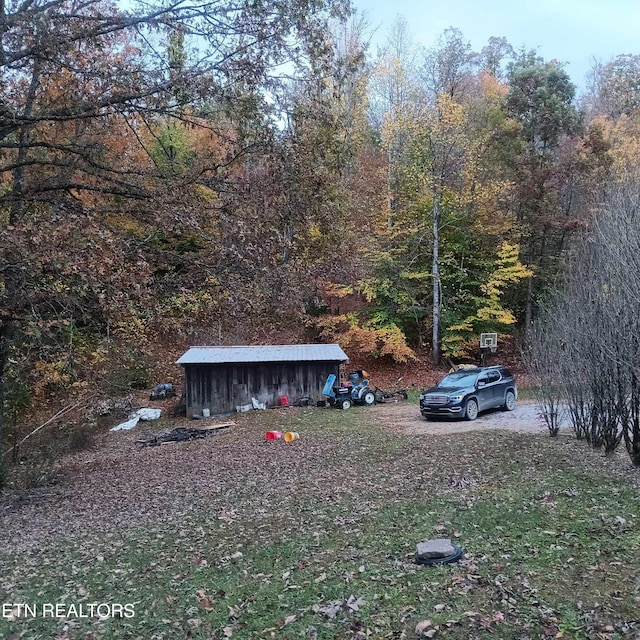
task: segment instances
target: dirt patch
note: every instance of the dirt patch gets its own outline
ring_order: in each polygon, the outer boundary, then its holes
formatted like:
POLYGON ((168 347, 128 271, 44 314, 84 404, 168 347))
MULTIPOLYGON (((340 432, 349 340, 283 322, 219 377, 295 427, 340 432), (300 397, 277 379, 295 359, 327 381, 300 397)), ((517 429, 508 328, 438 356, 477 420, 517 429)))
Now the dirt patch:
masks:
MULTIPOLYGON (((475 421, 468 421, 460 419, 436 419, 427 421, 421 415, 417 404, 408 402, 400 402, 392 404, 380 404, 371 408, 372 416, 377 420, 395 432, 406 435, 437 434, 444 434, 501 429, 522 433, 533 433, 548 434, 546 425, 539 415, 539 409, 534 401, 518 402, 514 411, 491 410, 481 413, 475 421)), ((570 432, 570 428, 566 421, 561 423, 561 433, 570 432)))

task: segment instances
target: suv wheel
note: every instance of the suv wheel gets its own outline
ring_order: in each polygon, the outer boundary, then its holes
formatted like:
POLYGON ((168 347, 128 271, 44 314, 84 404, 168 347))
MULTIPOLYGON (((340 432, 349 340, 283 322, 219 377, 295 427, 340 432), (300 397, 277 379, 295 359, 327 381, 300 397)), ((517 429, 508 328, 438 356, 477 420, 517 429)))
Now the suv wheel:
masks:
POLYGON ((501 409, 508 411, 512 411, 515 409, 516 399, 515 395, 513 391, 509 390, 505 396, 505 401, 501 409))
POLYGON ((467 401, 465 407, 464 416, 466 420, 472 421, 476 419, 478 414, 478 405, 476 400, 471 399, 467 401))

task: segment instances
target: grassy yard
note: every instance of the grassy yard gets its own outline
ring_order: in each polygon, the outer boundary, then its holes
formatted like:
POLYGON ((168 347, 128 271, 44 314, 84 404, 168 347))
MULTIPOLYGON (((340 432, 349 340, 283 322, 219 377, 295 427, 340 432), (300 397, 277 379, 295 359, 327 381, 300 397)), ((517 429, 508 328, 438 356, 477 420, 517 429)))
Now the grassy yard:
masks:
POLYGON ((270 410, 245 415, 231 431, 199 441, 138 450, 133 443, 138 434, 107 434, 100 449, 65 459, 58 482, 25 496, 9 495, 0 502, 0 603, 34 603, 40 613, 45 602, 86 607, 91 603, 133 604, 135 617, 96 618, 0 617, 1 638, 140 638, 146 640, 193 638, 418 638, 640 638, 640 496, 638 477, 622 454, 608 460, 571 439, 499 432, 469 433, 445 436, 397 436, 374 420, 376 409, 356 408, 346 412, 323 409, 270 410), (416 542, 433 537, 450 537, 465 549, 465 559, 456 565, 420 567, 412 562, 416 542), (298 431, 301 439, 293 444, 264 442, 264 431, 273 428, 298 431))

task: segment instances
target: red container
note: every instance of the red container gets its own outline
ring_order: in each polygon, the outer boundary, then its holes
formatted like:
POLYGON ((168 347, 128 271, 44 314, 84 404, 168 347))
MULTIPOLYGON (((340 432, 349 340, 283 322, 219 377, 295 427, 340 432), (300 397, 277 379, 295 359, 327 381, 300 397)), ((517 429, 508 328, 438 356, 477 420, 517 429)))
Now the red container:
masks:
POLYGON ((282 438, 282 433, 278 431, 269 431, 267 432, 266 433, 266 440, 268 441, 272 441, 277 440, 282 438))
POLYGON ((288 407, 289 405, 288 397, 285 395, 280 395, 279 398, 280 406, 284 407, 288 407))

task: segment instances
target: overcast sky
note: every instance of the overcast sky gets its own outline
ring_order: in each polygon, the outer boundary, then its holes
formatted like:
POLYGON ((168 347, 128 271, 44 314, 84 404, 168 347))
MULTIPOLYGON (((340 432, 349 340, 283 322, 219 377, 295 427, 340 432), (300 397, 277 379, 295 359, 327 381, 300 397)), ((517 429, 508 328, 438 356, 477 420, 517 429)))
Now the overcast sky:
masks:
POLYGON ((527 49, 535 48, 545 60, 555 59, 568 63, 565 68, 578 88, 585 87, 585 78, 594 56, 604 62, 619 54, 640 54, 640 0, 398 0, 353 0, 355 7, 366 15, 370 26, 377 29, 372 41, 374 53, 378 44, 383 44, 390 26, 398 15, 405 17, 415 42, 430 47, 447 27, 459 28, 474 50, 481 50, 491 36, 504 36, 517 51, 523 46, 527 49))

